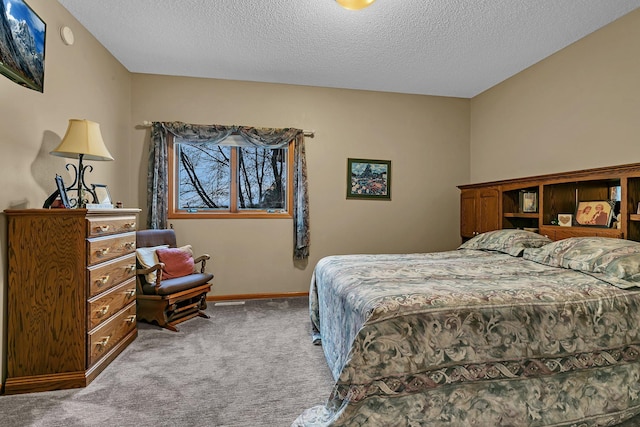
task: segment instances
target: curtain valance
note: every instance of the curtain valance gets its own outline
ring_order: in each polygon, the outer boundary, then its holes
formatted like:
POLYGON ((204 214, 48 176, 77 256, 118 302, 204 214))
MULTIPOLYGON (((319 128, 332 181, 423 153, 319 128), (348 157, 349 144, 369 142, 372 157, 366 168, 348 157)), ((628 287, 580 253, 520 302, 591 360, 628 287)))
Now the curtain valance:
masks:
POLYGON ((187 142, 199 142, 208 141, 212 143, 220 143, 231 135, 238 135, 253 146, 274 149, 286 147, 293 139, 294 143, 293 210, 294 236, 294 259, 306 259, 309 255, 309 218, 306 163, 304 141, 304 130, 292 128, 261 128, 242 126, 204 125, 191 124, 180 122, 152 122, 151 131, 151 139, 149 155, 148 183, 148 202, 149 212, 147 224, 149 228, 167 228, 168 198, 168 166, 167 132, 187 142))

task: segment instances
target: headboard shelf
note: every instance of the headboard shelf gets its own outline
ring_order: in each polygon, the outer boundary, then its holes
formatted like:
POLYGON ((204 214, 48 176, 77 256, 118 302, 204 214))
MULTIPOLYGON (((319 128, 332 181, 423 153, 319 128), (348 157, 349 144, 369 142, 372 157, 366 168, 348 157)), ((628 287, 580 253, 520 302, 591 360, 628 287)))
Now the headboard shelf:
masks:
POLYGON ((538 229, 541 234, 548 234, 554 240, 575 236, 603 236, 635 240, 640 241, 640 163, 589 169, 505 180, 463 185, 457 186, 461 191, 461 238, 466 240, 480 233, 497 229, 514 228, 538 229), (611 219, 606 226, 589 225, 585 226, 577 223, 576 216, 580 202, 593 202, 595 207, 600 201, 609 203, 610 209, 605 205, 605 210, 612 210, 611 219), (568 215, 572 216, 570 226, 558 226, 563 221, 565 225, 568 215))

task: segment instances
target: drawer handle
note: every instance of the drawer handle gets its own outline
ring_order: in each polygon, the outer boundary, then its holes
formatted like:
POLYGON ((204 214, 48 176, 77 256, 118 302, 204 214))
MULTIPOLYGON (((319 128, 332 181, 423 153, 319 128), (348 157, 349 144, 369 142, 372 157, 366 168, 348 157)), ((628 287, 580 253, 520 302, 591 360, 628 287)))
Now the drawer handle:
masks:
POLYGON ((99 257, 102 256, 106 256, 109 252, 110 249, 109 248, 106 248, 96 251, 96 255, 99 257))
POLYGON ((103 276, 95 282, 98 287, 103 286, 107 284, 109 280, 110 275, 107 275, 103 276))
POLYGON ((108 337, 104 337, 101 341, 99 341, 96 345, 101 348, 99 349, 104 349, 108 343, 111 337, 112 336, 106 336, 108 337))
POLYGON ((109 305, 105 305, 107 306, 103 306, 99 311, 98 309, 97 316, 98 318, 102 317, 107 314, 109 309, 109 305))
POLYGON ((126 322, 129 323, 134 323, 136 320, 136 315, 131 315, 126 318, 126 322))
POLYGON ((135 249, 136 242, 135 241, 133 242, 126 242, 124 245, 125 248, 128 249, 135 249))
POLYGON ((125 292, 125 294, 126 298, 130 298, 136 295, 136 291, 135 289, 131 289, 125 292))
POLYGON ((110 226, 108 225, 101 225, 97 227, 97 231, 100 232, 107 232, 110 228, 110 226))
POLYGON ((134 222, 130 223, 124 224, 124 228, 130 229, 134 229, 136 226, 136 222, 134 222))
POLYGON ((126 272, 128 272, 130 273, 135 271, 136 269, 136 265, 134 264, 132 264, 130 265, 125 268, 126 272))

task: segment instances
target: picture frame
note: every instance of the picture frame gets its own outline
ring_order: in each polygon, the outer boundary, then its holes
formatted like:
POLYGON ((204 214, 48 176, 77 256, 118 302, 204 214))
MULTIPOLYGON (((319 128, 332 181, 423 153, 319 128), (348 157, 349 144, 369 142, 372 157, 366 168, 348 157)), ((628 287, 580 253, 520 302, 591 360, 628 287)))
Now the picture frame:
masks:
POLYGON ((347 199, 358 199, 391 200, 391 160, 379 160, 347 158, 347 199))
POLYGON ((609 190, 610 194, 609 199, 612 201, 616 202, 620 202, 621 200, 621 187, 622 186, 619 185, 615 186, 611 186, 609 190))
POLYGON ((535 213, 538 211, 538 207, 537 192, 524 190, 519 193, 519 204, 520 212, 525 213, 535 213))
POLYGON ((62 177, 56 174, 55 179, 56 185, 56 189, 45 201, 42 207, 46 209, 55 208, 65 208, 69 209, 71 206, 62 177))
POLYGON ((11 34, 6 45, 0 42, 0 73, 16 83, 25 87, 42 93, 44 88, 44 69, 46 34, 46 23, 22 0, 1 0, 3 4, 4 13, 0 13, 0 27, 11 29, 11 34), (26 36, 14 29, 20 27, 30 33, 26 36), (25 25, 12 25, 11 21, 16 21, 25 25))
POLYGON ((558 225, 561 226, 568 227, 572 226, 573 220, 573 214, 558 214, 558 225))
POLYGON ((586 226, 609 227, 613 216, 615 203, 608 200, 597 200, 595 201, 580 201, 577 206, 575 216, 576 224, 582 226, 586 226))
POLYGON ((92 184, 92 190, 94 198, 94 203, 102 205, 108 205, 112 204, 111 197, 107 185, 101 184, 92 184))
POLYGON ((63 180, 61 176, 56 174, 55 180, 61 203, 63 208, 70 208, 70 203, 63 180))

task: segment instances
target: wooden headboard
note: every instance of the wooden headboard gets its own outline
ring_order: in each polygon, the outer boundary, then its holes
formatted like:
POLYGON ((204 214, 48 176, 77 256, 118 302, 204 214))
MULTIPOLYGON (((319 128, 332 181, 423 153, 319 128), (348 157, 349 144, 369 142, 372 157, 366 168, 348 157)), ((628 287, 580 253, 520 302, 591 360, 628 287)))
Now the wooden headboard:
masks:
POLYGON ((553 240, 581 236, 597 236, 619 238, 640 241, 640 163, 631 164, 551 174, 458 186, 461 191, 461 237, 465 240, 483 232, 499 229, 518 228, 535 230, 553 240), (606 225, 591 225, 579 224, 576 217, 579 202, 610 202, 611 218, 606 225), (559 215, 572 215, 572 221, 567 226, 559 225, 559 215))

